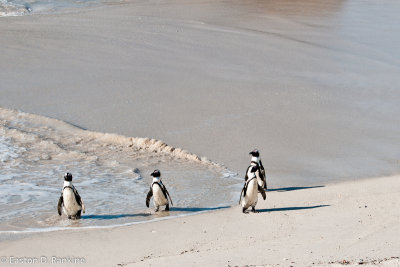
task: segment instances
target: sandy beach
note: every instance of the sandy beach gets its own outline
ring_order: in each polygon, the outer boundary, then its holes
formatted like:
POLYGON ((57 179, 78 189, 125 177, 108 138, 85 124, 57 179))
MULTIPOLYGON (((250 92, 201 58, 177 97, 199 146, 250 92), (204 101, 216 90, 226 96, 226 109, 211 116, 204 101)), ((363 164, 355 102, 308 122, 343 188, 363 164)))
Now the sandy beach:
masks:
MULTIPOLYGON (((238 266, 252 265, 273 266, 337 266, 349 262, 353 267, 363 263, 367 266, 399 266, 400 239, 398 234, 400 230, 400 212, 398 208, 400 201, 400 176, 394 176, 315 187, 297 187, 273 189, 267 195, 267 201, 260 201, 258 206, 259 213, 242 214, 240 207, 236 206, 223 210, 185 217, 110 229, 63 231, 33 234, 22 239, 0 243, 0 255, 19 257, 38 257, 43 256, 50 261, 52 256, 60 258, 65 257, 84 259, 87 266, 238 266)), ((44 266, 39 263, 29 266, 44 266)))

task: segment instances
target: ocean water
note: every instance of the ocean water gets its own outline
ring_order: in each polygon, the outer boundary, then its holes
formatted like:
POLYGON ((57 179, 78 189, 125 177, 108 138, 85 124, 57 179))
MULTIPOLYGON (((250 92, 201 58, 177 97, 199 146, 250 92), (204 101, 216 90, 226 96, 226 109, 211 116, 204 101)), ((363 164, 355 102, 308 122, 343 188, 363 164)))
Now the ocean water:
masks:
POLYGON ((0 223, 0 233, 42 231, 75 227, 104 227, 129 224, 169 217, 178 216, 215 209, 224 208, 236 202, 241 181, 236 174, 206 159, 201 159, 180 149, 175 149, 159 141, 143 138, 129 138, 122 136, 91 132, 83 130, 58 120, 0 108, 0 208, 1 212, 0 223), (86 211, 81 220, 68 220, 64 214, 61 218, 57 213, 57 204, 63 184, 63 174, 68 171, 74 175, 74 183, 86 205, 86 211), (144 202, 152 179, 149 174, 156 168, 161 170, 164 183, 170 192, 174 205, 170 212, 154 212, 153 207, 147 208, 144 202))

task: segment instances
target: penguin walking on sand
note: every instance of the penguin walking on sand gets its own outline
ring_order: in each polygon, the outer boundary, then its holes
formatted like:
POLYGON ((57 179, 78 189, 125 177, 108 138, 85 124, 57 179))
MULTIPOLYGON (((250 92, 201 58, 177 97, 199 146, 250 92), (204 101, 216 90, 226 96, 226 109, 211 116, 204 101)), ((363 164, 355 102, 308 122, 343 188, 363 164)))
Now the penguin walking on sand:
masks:
POLYGON ((249 153, 252 156, 250 166, 247 168, 246 173, 245 180, 246 182, 248 178, 250 173, 250 169, 254 166, 258 166, 259 167, 257 172, 256 174, 258 183, 263 190, 261 191, 266 191, 267 189, 267 183, 266 179, 265 170, 261 161, 259 150, 255 149, 249 153))
POLYGON ((58 213, 61 217, 62 211, 67 215, 69 219, 79 219, 81 216, 81 212, 85 213, 85 207, 81 197, 76 189, 72 183, 72 178, 73 178, 71 173, 66 173, 64 176, 64 183, 62 191, 58 203, 58 213))
POLYGON ((265 192, 258 183, 256 174, 259 170, 259 166, 257 165, 253 165, 255 166, 251 166, 250 171, 249 169, 247 180, 246 180, 240 195, 239 204, 241 204, 243 213, 246 213, 246 210, 250 207, 252 207, 252 212, 256 212, 255 206, 256 206, 258 199, 258 192, 260 192, 261 193, 264 200, 266 199, 266 195, 265 192))
POLYGON ((160 171, 156 169, 150 174, 153 178, 153 180, 146 198, 146 206, 149 207, 149 203, 151 198, 154 197, 153 202, 154 200, 155 210, 156 212, 159 211, 160 206, 166 206, 165 211, 169 211, 169 200, 171 204, 173 207, 173 203, 168 191, 167 190, 165 186, 162 182, 161 179, 161 175, 160 171))

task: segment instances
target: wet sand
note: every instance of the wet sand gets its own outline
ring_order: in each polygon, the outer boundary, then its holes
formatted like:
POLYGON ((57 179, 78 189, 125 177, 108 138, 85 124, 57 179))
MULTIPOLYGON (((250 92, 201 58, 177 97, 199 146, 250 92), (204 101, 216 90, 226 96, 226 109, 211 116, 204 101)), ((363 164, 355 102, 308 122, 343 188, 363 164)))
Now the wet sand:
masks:
POLYGON ((394 174, 399 172, 400 117, 400 70, 399 3, 395 1, 307 1, 180 1, 134 2, 74 11, 69 13, 0 18, 0 25, 0 106, 57 118, 90 130, 122 134, 126 136, 155 138, 221 163, 242 175, 249 161, 247 153, 255 147, 260 149, 273 186, 325 184, 329 182, 394 174))

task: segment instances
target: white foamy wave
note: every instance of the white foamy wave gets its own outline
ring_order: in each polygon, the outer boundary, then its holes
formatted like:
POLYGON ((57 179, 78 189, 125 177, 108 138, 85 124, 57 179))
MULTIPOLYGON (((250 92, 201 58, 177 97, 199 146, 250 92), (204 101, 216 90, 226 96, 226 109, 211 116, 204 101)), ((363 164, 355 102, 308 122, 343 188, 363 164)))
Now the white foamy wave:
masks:
MULTIPOLYGON (((25 149, 20 147, 14 146, 12 144, 10 138, 8 138, 4 136, 0 136, 0 162, 7 162, 12 160, 18 158, 23 151, 25 151, 25 149)), ((1 134, 1 130, 0 132, 1 134)))
MULTIPOLYGON (((127 147, 131 150, 158 153, 166 153, 174 157, 198 162, 219 167, 222 167, 222 165, 211 161, 205 157, 200 157, 180 148, 176 148, 168 145, 162 141, 149 138, 142 138, 128 137, 116 134, 94 132, 83 130, 56 119, 47 118, 42 116, 36 115, 0 108, 0 113, 5 117, 10 118, 10 120, 4 124, 7 128, 7 125, 11 126, 10 130, 14 128, 15 125, 22 125, 28 122, 32 123, 33 121, 46 123, 49 126, 42 126, 44 130, 54 131, 54 127, 59 127, 59 128, 69 132, 68 141, 74 145, 84 142, 96 142, 101 143, 101 147, 114 145, 127 147)), ((53 140, 46 139, 41 141, 42 145, 53 146, 55 150, 61 146, 58 143, 60 137, 53 140)), ((16 131, 12 134, 19 135, 18 131, 16 131)), ((36 138, 36 136, 34 135, 29 138, 36 138)))
POLYGON ((0 0, 0 17, 15 16, 21 16, 31 14, 44 14, 48 13, 61 12, 64 10, 72 10, 80 8, 115 2, 115 0, 78 0, 80 1, 72 0, 0 0))
POLYGON ((29 7, 19 4, 7 1, 8 0, 0 0, 0 16, 19 16, 28 14, 31 10, 29 7))
POLYGON ((2 215, 0 219, 0 231, 24 231, 28 229, 61 229, 73 227, 106 227, 156 219, 160 216, 172 216, 210 210, 210 207, 225 207, 235 202, 236 196, 235 192, 238 182, 237 175, 218 164, 190 153, 182 149, 171 147, 161 141, 148 138, 137 138, 87 131, 58 120, 11 110, 0 108, 0 179, 3 184, 0 188, 2 215), (83 216, 79 222, 67 220, 57 214, 56 207, 63 183, 63 174, 68 171, 74 174, 74 183, 85 202, 88 215, 83 216), (174 200, 175 207, 168 213, 153 214, 145 207, 145 199, 151 180, 150 173, 156 168, 161 170, 165 182, 174 200))

